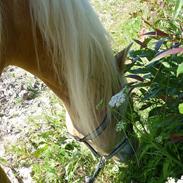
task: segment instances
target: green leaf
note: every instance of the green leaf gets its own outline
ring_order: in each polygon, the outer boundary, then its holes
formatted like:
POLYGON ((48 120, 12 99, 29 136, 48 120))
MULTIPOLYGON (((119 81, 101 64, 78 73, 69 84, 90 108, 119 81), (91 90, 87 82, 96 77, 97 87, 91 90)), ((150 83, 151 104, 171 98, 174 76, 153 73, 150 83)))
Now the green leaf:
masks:
POLYGON ((49 148, 48 145, 44 144, 46 145, 44 145, 36 150, 33 154, 33 156, 37 158, 41 157, 44 152, 49 148))
POLYGON ((174 19, 178 17, 178 16, 181 11, 183 4, 183 0, 177 0, 175 10, 174 19))
POLYGON ((96 109, 99 110, 103 109, 105 105, 105 103, 103 99, 102 98, 96 106, 96 109))
POLYGON ((178 76, 183 73, 183 63, 181 63, 178 67, 177 72, 177 76, 178 76))
POLYGON ((7 160, 1 157, 0 158, 0 164, 7 164, 8 163, 7 160))
POLYGON ((179 111, 182 115, 183 113, 183 103, 179 104, 179 108, 178 106, 179 110, 179 111))
POLYGON ((171 162, 170 160, 166 160, 163 164, 163 177, 168 177, 170 170, 169 169, 171 162))
POLYGON ((162 63, 164 66, 165 67, 169 69, 171 68, 171 65, 167 62, 162 62, 162 63))

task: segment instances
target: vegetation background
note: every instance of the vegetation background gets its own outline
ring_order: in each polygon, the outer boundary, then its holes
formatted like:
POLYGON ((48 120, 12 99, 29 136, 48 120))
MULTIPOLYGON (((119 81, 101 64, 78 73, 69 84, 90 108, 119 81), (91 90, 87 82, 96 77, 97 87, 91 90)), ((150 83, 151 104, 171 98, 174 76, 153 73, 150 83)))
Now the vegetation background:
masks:
MULTIPOLYGON (((139 139, 140 145, 134 159, 124 164, 109 161, 97 179, 97 183, 165 183, 172 176, 177 182, 183 174, 183 83, 183 50, 182 46, 183 40, 183 0, 92 0, 92 3, 96 9, 101 20, 113 38, 112 46, 115 53, 126 47, 129 43, 135 42, 129 54, 125 70, 126 77, 129 78, 129 87, 132 89, 131 94, 131 100, 125 122, 120 122, 117 126, 117 130, 122 130, 127 123, 133 123, 134 129, 139 139)), ((20 182, 22 181, 21 174, 17 171, 23 167, 30 168, 33 181, 40 183, 48 182, 69 183, 76 183, 83 182, 85 175, 89 175, 92 173, 97 161, 86 147, 69 138, 64 124, 65 118, 65 112, 60 102, 54 94, 38 80, 28 75, 24 84, 24 88, 25 92, 21 95, 14 96, 14 105, 20 107, 32 104, 31 108, 36 107, 33 112, 23 119, 28 127, 24 129, 20 125, 18 140, 14 145, 6 143, 6 158, 0 158, 1 163, 11 168, 20 182), (36 101, 40 104, 34 107, 36 101)), ((10 77, 16 78, 18 73, 10 69, 8 71, 10 77)), ((17 121, 22 120, 18 117, 17 121)))

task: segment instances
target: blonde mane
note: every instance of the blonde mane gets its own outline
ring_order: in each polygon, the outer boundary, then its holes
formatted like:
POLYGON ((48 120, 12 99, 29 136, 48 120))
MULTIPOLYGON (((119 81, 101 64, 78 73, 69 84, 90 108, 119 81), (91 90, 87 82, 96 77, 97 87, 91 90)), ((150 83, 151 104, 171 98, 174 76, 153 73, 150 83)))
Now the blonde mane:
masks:
MULTIPOLYGON (((0 45, 1 47, 2 35, 2 23, 1 10, 0 12, 0 45)), ((1 3, 0 6, 1 8, 1 3)))
POLYGON ((65 80, 69 92, 70 106, 76 110, 75 118, 76 122, 75 123, 79 122, 79 127, 83 133, 87 133, 96 128, 96 127, 100 122, 97 115, 96 105, 102 101, 106 105, 114 92, 118 91, 120 86, 119 78, 111 48, 109 44, 109 37, 92 8, 87 0, 30 0, 30 8, 34 31, 38 27, 40 31, 51 56, 53 60, 52 62, 55 70, 56 76, 60 82, 62 82, 61 73, 65 80))

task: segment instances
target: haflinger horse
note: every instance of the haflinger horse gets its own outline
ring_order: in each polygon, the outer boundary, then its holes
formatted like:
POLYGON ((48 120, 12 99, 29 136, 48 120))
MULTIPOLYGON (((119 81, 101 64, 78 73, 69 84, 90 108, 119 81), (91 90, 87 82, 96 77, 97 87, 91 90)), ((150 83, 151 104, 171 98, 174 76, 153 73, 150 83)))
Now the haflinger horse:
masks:
MULTIPOLYGON (((67 120, 66 125, 70 134, 80 141, 84 142, 96 155, 103 157, 110 158, 114 156, 121 160, 126 160, 135 150, 135 143, 129 135, 133 131, 131 127, 126 132, 116 132, 116 125, 125 112, 127 101, 120 110, 120 118, 113 115, 108 104, 112 96, 121 91, 125 84, 125 80, 122 76, 121 69, 123 69, 123 64, 125 55, 124 51, 117 55, 116 60, 113 54, 109 43, 110 38, 98 18, 96 14, 87 0, 1 0, 0 5, 0 74, 4 68, 10 65, 14 65, 22 68, 31 73, 39 78, 62 100, 67 111, 67 120)), ((0 182, 5 183, 10 181, 5 174, 1 167, 0 169, 0 182)))

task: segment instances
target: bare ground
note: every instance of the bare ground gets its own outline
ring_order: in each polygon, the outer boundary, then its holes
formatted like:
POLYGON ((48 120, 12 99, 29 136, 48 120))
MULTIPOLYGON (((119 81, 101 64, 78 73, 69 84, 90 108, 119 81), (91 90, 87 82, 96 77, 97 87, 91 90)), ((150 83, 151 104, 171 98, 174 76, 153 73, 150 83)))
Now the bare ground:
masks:
POLYGON ((22 182, 27 183, 31 183, 33 182, 30 175, 31 173, 31 167, 23 167, 19 169, 15 169, 11 166, 13 159, 13 155, 6 155, 6 148, 18 142, 21 137, 26 137, 31 127, 29 120, 30 119, 38 116, 42 116, 42 114, 51 112, 53 105, 56 110, 62 110, 62 106, 58 103, 51 102, 53 98, 55 98, 54 94, 39 80, 32 75, 19 68, 15 67, 8 67, 2 74, 0 78, 0 164, 4 164, 6 166, 3 166, 5 169, 12 182, 13 183, 22 182), (15 177, 14 174, 18 173, 19 182, 15 177), (6 163, 4 159, 8 161, 6 163))

